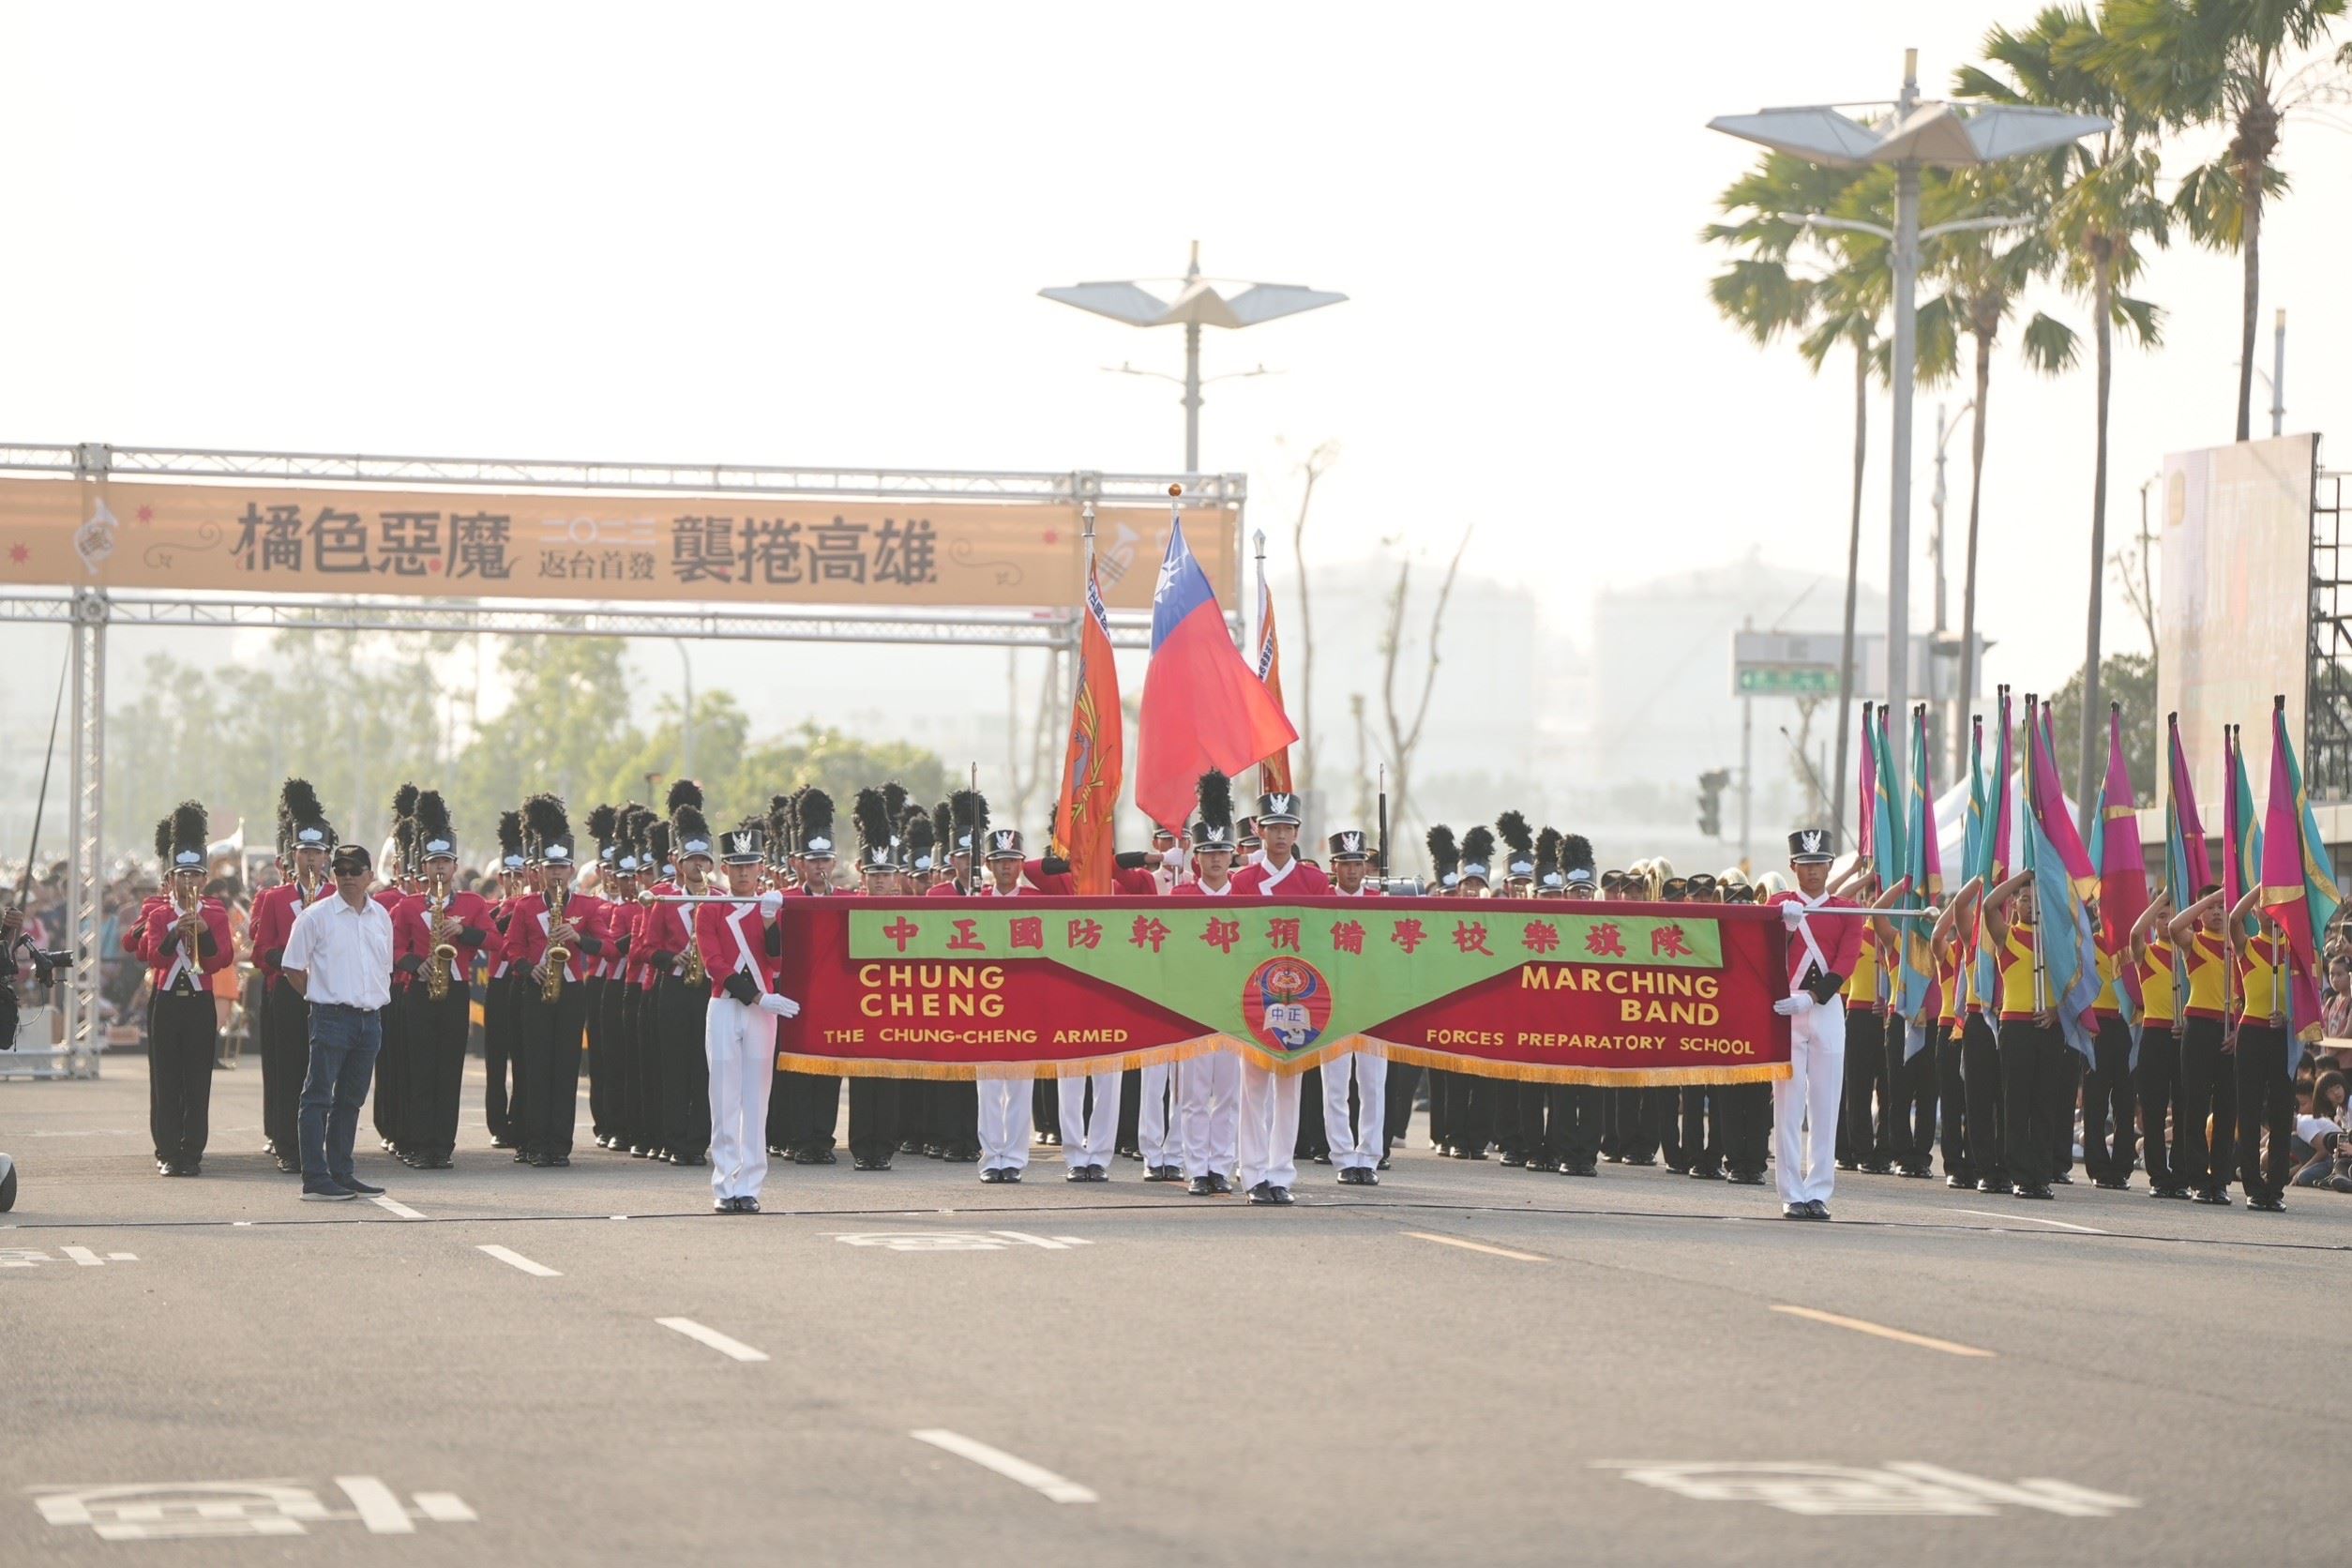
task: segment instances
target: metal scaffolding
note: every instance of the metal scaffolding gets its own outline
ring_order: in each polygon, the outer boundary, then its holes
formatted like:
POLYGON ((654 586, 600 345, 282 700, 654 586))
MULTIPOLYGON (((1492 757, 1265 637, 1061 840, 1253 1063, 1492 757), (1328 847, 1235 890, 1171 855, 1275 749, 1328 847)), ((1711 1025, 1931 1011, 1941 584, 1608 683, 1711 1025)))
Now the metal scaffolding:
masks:
MULTIPOLYGON (((742 609, 688 603, 620 608, 608 601, 422 600, 373 597, 122 593, 64 587, 0 591, 0 624, 64 624, 70 628, 69 857, 66 917, 76 959, 66 989, 64 1044, 56 1049, 16 1052, 14 1067, 39 1077, 97 1077, 102 1049, 97 949, 105 886, 103 866, 106 632, 111 625, 191 628, 467 633, 1035 648, 1048 655, 1047 692, 1063 691, 1063 662, 1075 658, 1081 624, 1076 607, 1022 611, 742 609)), ((83 481, 126 478, 423 486, 458 491, 530 490, 766 495, 781 499, 883 500, 927 496, 1078 505, 1166 504, 1171 483, 1183 483, 1185 505, 1231 511, 1235 562, 1241 561, 1246 476, 1055 471, 952 471, 430 458, 131 447, 86 444, 0 444, 0 474, 54 474, 83 481)), ((1148 646, 1149 614, 1128 611, 1111 615, 1114 646, 1148 646)), ((1239 603, 1226 607, 1229 626, 1239 636, 1239 603)))
POLYGON ((2314 802, 2352 800, 2352 507, 2346 506, 2346 474, 2321 471, 2314 475, 2312 506, 2304 750, 2305 792, 2314 802))

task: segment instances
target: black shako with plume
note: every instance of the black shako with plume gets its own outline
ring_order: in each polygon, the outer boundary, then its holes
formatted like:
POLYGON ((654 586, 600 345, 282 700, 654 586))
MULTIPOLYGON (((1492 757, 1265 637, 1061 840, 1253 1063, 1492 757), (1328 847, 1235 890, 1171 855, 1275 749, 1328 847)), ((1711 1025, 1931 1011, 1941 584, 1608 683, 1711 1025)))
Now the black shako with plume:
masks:
POLYGON ((1195 851, 1222 849, 1229 851, 1236 848, 1230 779, 1225 774, 1213 770, 1201 775, 1197 783, 1197 809, 1191 831, 1195 851))
POLYGON ((1425 841, 1430 862, 1433 885, 1450 887, 1458 883, 1461 856, 1454 831, 1448 825, 1437 824, 1427 830, 1425 841))
POLYGON ((1494 828, 1506 851, 1504 875, 1514 879, 1528 879, 1533 877, 1535 869, 1534 840, 1529 822, 1523 814, 1515 810, 1507 810, 1499 815, 1494 828))
POLYGON ((1461 852, 1461 878, 1466 882, 1473 879, 1492 883, 1495 836, 1492 830, 1482 824, 1467 829, 1462 837, 1461 852))
POLYGON ((458 854, 453 824, 444 797, 439 791, 427 790, 419 792, 415 805, 414 844, 420 865, 424 859, 444 855, 453 858, 458 854))

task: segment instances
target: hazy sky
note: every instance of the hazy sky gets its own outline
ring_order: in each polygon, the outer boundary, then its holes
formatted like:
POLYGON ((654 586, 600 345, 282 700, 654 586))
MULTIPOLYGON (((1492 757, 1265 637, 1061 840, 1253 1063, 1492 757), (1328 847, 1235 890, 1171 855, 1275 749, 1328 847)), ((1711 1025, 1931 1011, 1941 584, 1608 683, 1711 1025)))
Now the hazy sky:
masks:
MULTIPOLYGON (((395 453, 977 467, 1159 469, 1182 457, 1175 388, 1098 370, 1123 359, 1176 370, 1182 343, 1038 300, 1042 284, 1179 272, 1195 237, 1210 272, 1347 291, 1349 304, 1209 342, 1212 371, 1266 364, 1285 373, 1210 389, 1203 466, 1249 472, 1265 525, 1288 515, 1296 454, 1330 439, 1345 449, 1317 504, 1323 549, 1370 554, 1387 536, 1435 550, 1474 520, 1473 567, 1542 585, 1560 622, 1581 634, 1591 590, 1753 549, 1792 565, 1843 558, 1849 384, 1747 344, 1715 318, 1702 290, 1717 261, 1694 237, 1753 150, 1704 128, 1712 113, 1892 95, 1907 44, 1936 93, 1995 21, 2025 22, 2031 5, 1849 3, 1651 7, 1199 5, 1184 7, 6 6, 0 83, 11 237, 0 255, 0 439, 395 453)), ((2091 376, 2040 383, 2007 357, 1996 372, 1983 563, 1994 677, 2048 688, 2080 661, 2090 475, 2091 376)), ((2181 246, 2156 263, 2141 290, 2169 309, 2166 347, 2117 368, 2111 529, 2128 532, 2163 452, 2231 436, 2238 263, 2181 246)), ((2289 308, 2289 429, 2352 426, 2352 392, 2316 369, 2345 361, 2352 137, 2290 123, 2283 155, 2297 188, 2266 220, 2264 309, 2289 308)), ((1884 404, 1874 431, 1865 574, 1884 578, 1884 404)), ((1917 510, 1921 626, 1935 392, 1922 393, 1917 510)), ((1966 496, 1965 433, 1953 443, 1954 567, 1966 496)), ((2116 602, 2110 647, 2142 641, 2116 602)))

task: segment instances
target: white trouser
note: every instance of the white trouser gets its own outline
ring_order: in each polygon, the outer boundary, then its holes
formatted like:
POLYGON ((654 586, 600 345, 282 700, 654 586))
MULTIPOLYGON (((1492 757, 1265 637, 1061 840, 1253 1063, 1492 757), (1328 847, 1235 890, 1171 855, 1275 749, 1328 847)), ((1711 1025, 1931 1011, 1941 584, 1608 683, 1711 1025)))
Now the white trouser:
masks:
POLYGON ((1792 1074, 1774 1083, 1774 1149, 1776 1183, 1783 1202, 1826 1201, 1832 1194, 1835 1171, 1834 1152, 1843 1081, 1846 1027, 1844 1001, 1839 996, 1790 1019, 1792 1074))
POLYGON ((1295 1149, 1299 1124, 1301 1075, 1278 1075, 1249 1061, 1241 1063, 1238 1184, 1245 1193, 1261 1182, 1286 1189, 1296 1184, 1295 1149))
POLYGON ((1172 1123, 1181 1123, 1181 1106, 1169 1093, 1174 1063, 1160 1063, 1143 1066, 1140 1078, 1141 1100, 1138 1109, 1138 1147, 1147 1171, 1182 1163, 1181 1136, 1172 1136, 1172 1123))
POLYGON ((713 1191, 717 1198, 758 1197, 768 1167, 765 1127, 775 1064, 776 1015, 720 996, 710 1001, 704 1018, 712 1134, 709 1151, 713 1191))
POLYGON ((1387 1065, 1385 1059, 1372 1052, 1350 1052, 1327 1060, 1322 1066, 1323 1108, 1327 1143, 1335 1168, 1375 1168, 1382 1153, 1387 1065), (1350 1128, 1349 1089, 1352 1078, 1357 1100, 1354 1133, 1350 1128))
POLYGON ((1029 1160, 1033 1126, 1032 1101, 1033 1078, 978 1078, 978 1133, 982 1152, 981 1169, 1024 1169, 1029 1160))
POLYGON ((1059 1117, 1064 1167, 1091 1166, 1107 1168, 1114 1155, 1121 1104, 1122 1073, 1116 1069, 1085 1077, 1068 1076, 1059 1079, 1059 1117), (1092 1119, 1086 1114, 1085 1098, 1090 1082, 1094 1093, 1092 1119))
POLYGON ((1178 1078, 1181 1091, 1183 1166, 1185 1176, 1190 1180, 1214 1172, 1223 1175, 1235 1168, 1240 1058, 1228 1051, 1214 1051, 1184 1062, 1178 1078))

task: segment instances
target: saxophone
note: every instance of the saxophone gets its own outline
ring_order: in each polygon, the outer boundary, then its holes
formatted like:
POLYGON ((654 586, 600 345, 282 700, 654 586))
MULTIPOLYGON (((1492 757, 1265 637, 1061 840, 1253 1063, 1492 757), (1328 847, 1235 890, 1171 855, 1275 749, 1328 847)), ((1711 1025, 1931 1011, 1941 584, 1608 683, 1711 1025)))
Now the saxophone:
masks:
MULTIPOLYGON (((430 999, 438 1002, 446 998, 452 987, 457 948, 450 942, 434 942, 430 949, 430 957, 427 969, 427 991, 430 999)), ((435 874, 427 896, 427 928, 429 936, 445 915, 450 899, 449 878, 445 874, 435 874)))
MULTIPOLYGON (((684 912, 682 909, 682 924, 686 941, 682 977, 689 987, 705 988, 708 984, 707 972, 693 927, 693 922, 683 918, 684 912)), ((695 896, 707 896, 709 884, 706 878, 686 891, 695 896)))
MULTIPOLYGON (((559 1001, 572 953, 569 948, 551 942, 544 954, 541 1001, 551 1005, 559 1001)), ((568 887, 559 886, 548 894, 547 908, 551 927, 563 922, 568 893, 568 887)))
POLYGON ((173 894, 181 956, 187 974, 192 985, 200 976, 200 943, 204 930, 202 913, 202 894, 192 889, 183 889, 175 886, 173 894))

